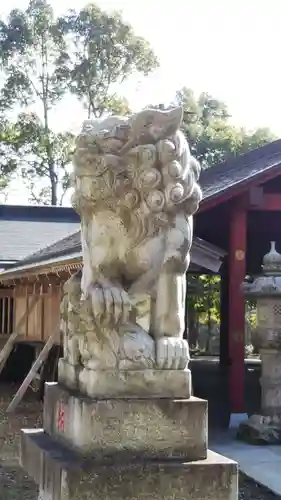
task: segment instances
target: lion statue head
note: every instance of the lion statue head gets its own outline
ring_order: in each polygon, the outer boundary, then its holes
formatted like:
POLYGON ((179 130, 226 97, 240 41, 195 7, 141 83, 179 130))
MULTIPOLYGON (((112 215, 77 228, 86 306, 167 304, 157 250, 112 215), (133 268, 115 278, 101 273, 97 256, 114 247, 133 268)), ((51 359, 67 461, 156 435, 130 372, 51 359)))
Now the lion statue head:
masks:
POLYGON ((181 106, 164 111, 148 108, 127 118, 114 116, 100 120, 87 120, 83 125, 81 134, 77 138, 74 162, 74 179, 75 191, 71 202, 78 213, 98 211, 105 208, 118 213, 129 230, 134 229, 137 238, 142 238, 158 231, 169 223, 175 213, 181 211, 188 217, 195 213, 202 198, 202 193, 197 182, 200 174, 200 165, 191 155, 187 141, 180 129, 183 113, 181 106))

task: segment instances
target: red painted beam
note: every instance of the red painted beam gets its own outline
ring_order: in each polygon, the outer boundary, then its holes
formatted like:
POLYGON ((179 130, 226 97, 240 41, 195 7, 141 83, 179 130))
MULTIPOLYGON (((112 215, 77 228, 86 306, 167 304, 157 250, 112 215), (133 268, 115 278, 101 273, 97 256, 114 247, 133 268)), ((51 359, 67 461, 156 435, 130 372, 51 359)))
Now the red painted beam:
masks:
POLYGON ((281 193, 263 193, 261 197, 261 202, 254 205, 250 203, 248 207, 250 211, 281 211, 281 193))
POLYGON ((228 327, 228 336, 229 334, 228 344, 230 364, 229 370, 229 389, 230 407, 231 413, 244 413, 245 410, 244 405, 244 377, 244 340, 245 318, 245 306, 244 297, 241 291, 241 285, 245 277, 246 269, 246 244, 247 214, 246 209, 243 205, 238 203, 233 205, 230 216, 229 253, 229 304, 228 327))
POLYGON ((242 194, 247 192, 252 186, 257 186, 277 177, 281 175, 280 168, 280 164, 272 166, 272 168, 268 169, 257 175, 250 178, 245 179, 231 187, 208 198, 202 200, 199 207, 198 213, 206 211, 230 200, 231 199, 236 198, 242 194))

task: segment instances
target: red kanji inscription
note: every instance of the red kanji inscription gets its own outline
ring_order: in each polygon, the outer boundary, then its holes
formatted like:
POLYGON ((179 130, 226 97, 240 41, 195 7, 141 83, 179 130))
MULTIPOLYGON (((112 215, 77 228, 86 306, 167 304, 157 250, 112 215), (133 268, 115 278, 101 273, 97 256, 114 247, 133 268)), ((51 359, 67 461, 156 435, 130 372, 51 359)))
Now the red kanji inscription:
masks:
POLYGON ((64 432, 65 426, 65 412, 64 407, 62 403, 59 403, 57 415, 57 427, 60 432, 64 432))

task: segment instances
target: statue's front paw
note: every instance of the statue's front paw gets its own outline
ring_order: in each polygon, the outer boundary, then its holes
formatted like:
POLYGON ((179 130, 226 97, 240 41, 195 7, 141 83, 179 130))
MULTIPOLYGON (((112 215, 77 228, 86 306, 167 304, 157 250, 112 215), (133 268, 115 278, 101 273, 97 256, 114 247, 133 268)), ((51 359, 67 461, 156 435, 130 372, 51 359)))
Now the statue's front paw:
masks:
POLYGON ((116 326, 128 321, 131 306, 127 292, 122 287, 113 284, 106 280, 101 280, 92 286, 91 293, 92 309, 95 320, 98 324, 105 327, 108 326, 116 326))
POLYGON ((164 337, 157 340, 156 343, 156 362, 159 369, 182 370, 186 368, 190 358, 189 355, 189 347, 187 341, 183 339, 175 337, 164 337))

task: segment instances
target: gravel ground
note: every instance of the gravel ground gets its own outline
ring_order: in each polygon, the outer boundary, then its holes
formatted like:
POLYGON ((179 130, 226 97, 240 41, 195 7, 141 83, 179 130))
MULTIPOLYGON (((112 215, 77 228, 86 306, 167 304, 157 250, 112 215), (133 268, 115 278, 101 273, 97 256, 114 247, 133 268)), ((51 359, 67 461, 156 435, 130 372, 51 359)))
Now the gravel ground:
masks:
POLYGON ((33 481, 29 479, 21 468, 18 463, 20 429, 26 427, 42 427, 41 417, 42 413, 42 405, 36 400, 32 391, 26 393, 24 400, 18 407, 15 413, 9 416, 4 413, 6 409, 17 389, 15 386, 1 384, 0 389, 0 485, 0 500, 37 500, 38 497, 37 488, 33 481))
MULTIPOLYGON (((27 393, 23 401, 19 406, 14 414, 7 416, 5 411, 12 397, 18 388, 10 385, 1 384, 0 390, 1 394, 0 399, 0 500, 38 500, 38 491, 36 486, 33 481, 28 478, 18 464, 19 438, 21 428, 26 427, 42 427, 41 417, 42 411, 42 405, 36 399, 34 395, 31 391, 27 393)), ((240 474, 240 485, 239 500, 281 500, 281 497, 275 495, 264 488, 261 487, 251 480, 240 474)))

